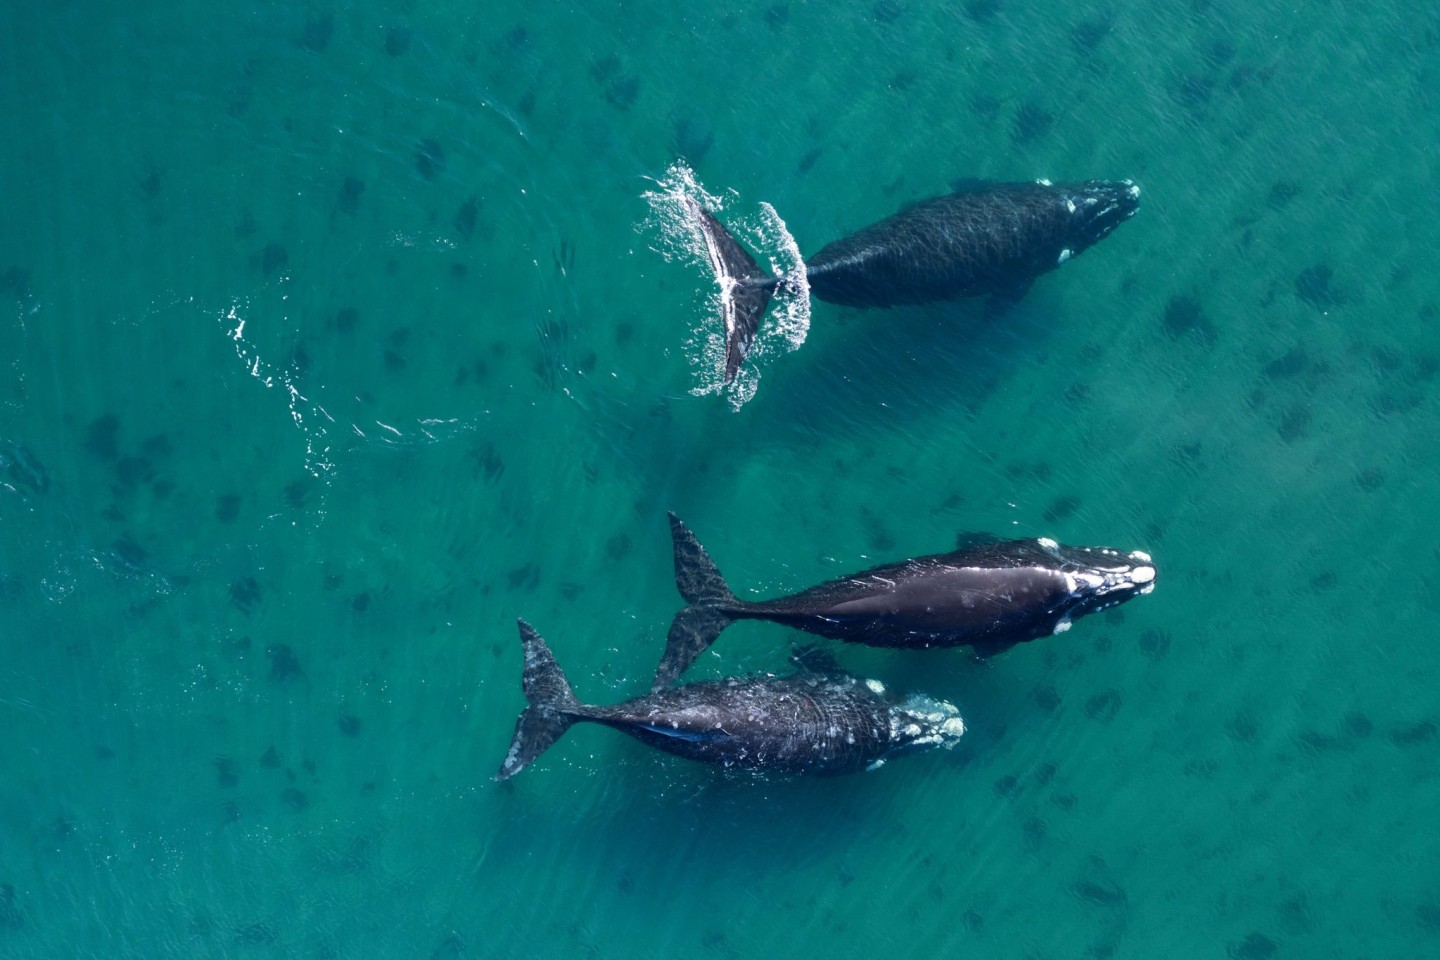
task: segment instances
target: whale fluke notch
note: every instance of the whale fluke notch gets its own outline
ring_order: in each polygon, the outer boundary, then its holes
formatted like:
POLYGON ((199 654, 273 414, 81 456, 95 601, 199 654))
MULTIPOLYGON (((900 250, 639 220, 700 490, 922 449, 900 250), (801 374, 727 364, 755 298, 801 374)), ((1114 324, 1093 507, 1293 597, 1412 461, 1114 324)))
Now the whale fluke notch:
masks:
POLYGON ((713 642, 734 619, 734 612, 741 604, 730 589, 716 566, 689 528, 672 511, 669 515, 674 551, 675 576, 677 589, 688 604, 675 615, 667 637, 666 649, 657 668, 652 690, 659 690, 672 684, 713 642))
POLYGON ((691 207, 705 240, 708 258, 721 286, 721 302, 726 334, 725 383, 732 381, 746 356, 760 321, 766 311, 778 281, 760 268, 754 258, 709 210, 692 200, 691 207))
POLYGON ((518 718, 512 744, 495 778, 499 781, 507 780, 522 770, 559 739, 585 710, 575 697, 568 681, 543 638, 525 620, 518 620, 518 626, 524 652, 523 690, 528 705, 518 718))

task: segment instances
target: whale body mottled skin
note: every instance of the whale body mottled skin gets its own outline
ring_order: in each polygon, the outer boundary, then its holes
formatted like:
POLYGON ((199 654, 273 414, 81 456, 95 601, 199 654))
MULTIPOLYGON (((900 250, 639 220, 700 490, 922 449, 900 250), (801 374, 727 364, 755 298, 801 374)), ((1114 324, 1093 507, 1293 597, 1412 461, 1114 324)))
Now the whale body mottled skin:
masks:
POLYGON ((1153 591, 1157 571, 1149 555, 1136 550, 1127 554, 1109 548, 1064 546, 1046 538, 1023 540, 979 539, 952 553, 914 558, 838 578, 786 597, 756 602, 739 601, 692 532, 670 513, 677 588, 688 605, 674 617, 653 686, 661 690, 677 679, 729 624, 738 619, 765 619, 832 639, 881 647, 918 648, 969 645, 979 656, 991 656, 1022 642, 1067 631, 1078 618, 1153 591))
POLYGON ((517 721, 513 743, 495 778, 504 781, 524 769, 576 722, 595 722, 618 730, 650 746, 686 758, 727 767, 786 774, 834 775, 877 766, 896 754, 937 747, 953 747, 964 733, 964 723, 953 704, 917 695, 897 705, 886 700, 882 685, 841 674, 803 673, 785 677, 734 678, 675 686, 611 706, 581 705, 544 640, 523 620, 519 627, 525 657, 523 687, 528 705, 517 721))
MULTIPOLYGON (((1129 180, 1097 180, 1058 184, 1039 182, 986 184, 925 200, 825 247, 804 261, 804 274, 811 293, 823 300, 852 307, 886 307, 988 295, 1002 302, 1018 300, 1037 279, 1100 241, 1139 209, 1140 188, 1129 180)), ((722 282, 722 302, 727 335, 726 382, 735 376, 774 291, 781 286, 797 286, 794 276, 771 277, 709 211, 696 204, 694 208, 712 264, 722 282)))

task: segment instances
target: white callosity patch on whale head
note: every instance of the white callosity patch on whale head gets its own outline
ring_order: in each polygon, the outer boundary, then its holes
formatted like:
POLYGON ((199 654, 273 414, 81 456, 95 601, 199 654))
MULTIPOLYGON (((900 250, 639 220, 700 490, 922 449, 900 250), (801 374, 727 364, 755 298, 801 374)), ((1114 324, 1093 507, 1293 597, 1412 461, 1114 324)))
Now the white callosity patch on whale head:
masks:
POLYGON ((1130 569, 1129 578, 1132 583, 1138 587, 1138 593, 1142 595, 1149 594, 1154 590, 1157 573, 1151 555, 1143 551, 1135 550, 1128 554, 1129 559, 1138 562, 1130 569))
POLYGON ((1108 583, 1106 575, 1081 570, 1072 573, 1068 572, 1064 573, 1069 592, 1073 595, 1084 593, 1098 593, 1103 592, 1108 583))
POLYGON ((883 683, 874 679, 865 679, 865 684, 871 691, 877 695, 883 695, 886 689, 883 683))
POLYGON ((1067 197, 1065 201, 1069 214, 1075 214, 1077 207, 1072 198, 1067 197))
POLYGON ((1037 543, 1043 548, 1050 550, 1058 549, 1058 542, 1052 539, 1046 537, 1037 538, 1037 543))
POLYGON ((1060 253, 1057 260, 1057 264, 1062 264, 1064 263, 1073 256, 1073 251, 1068 248, 1063 248, 1060 253))
POLYGON ((1051 180, 1047 178, 1037 178, 1035 181, 1036 184, 1045 187, 1050 187, 1054 185, 1051 180))
POLYGON ((1127 180, 1123 182, 1127 183, 1127 192, 1130 197, 1137 200, 1141 194, 1141 188, 1132 181, 1127 180))
POLYGON ((965 732, 966 728, 958 709, 950 702, 936 699, 922 694, 912 694, 906 700, 904 706, 893 711, 891 715, 891 741, 896 744, 907 744, 911 747, 941 746, 947 749, 952 748, 965 732))
POLYGON ((1073 627, 1073 622, 1067 617, 1059 620, 1056 624, 1051 635, 1059 635, 1068 631, 1073 627))

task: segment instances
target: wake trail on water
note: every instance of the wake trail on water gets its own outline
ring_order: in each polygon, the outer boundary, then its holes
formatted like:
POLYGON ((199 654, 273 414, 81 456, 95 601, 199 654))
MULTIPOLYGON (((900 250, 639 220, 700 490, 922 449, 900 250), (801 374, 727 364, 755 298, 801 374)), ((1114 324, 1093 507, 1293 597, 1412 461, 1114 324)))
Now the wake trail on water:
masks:
MULTIPOLYGON (((304 471, 328 488, 337 470, 336 447, 373 446, 384 448, 402 448, 446 442, 475 431, 479 417, 408 417, 391 422, 377 419, 362 421, 332 414, 320 397, 327 393, 324 383, 304 384, 305 377, 292 360, 280 364, 266 357, 262 348, 246 334, 246 326, 253 314, 270 319, 271 309, 239 298, 214 314, 246 372, 267 389, 278 390, 284 396, 291 421, 304 440, 304 471)), ((340 397, 341 406, 350 406, 340 397)))
POLYGON ((728 230, 755 254, 757 265, 767 266, 771 275, 780 279, 770 306, 749 345, 746 361, 727 384, 727 316, 731 316, 737 281, 722 269, 706 236, 696 207, 717 215, 733 206, 739 196, 732 191, 722 197, 709 192, 683 160, 677 160, 642 195, 649 207, 649 215, 637 228, 650 238, 650 247, 668 262, 678 262, 713 283, 712 287, 697 286, 692 324, 684 345, 696 385, 690 391, 692 395, 724 394, 734 409, 742 407, 757 392, 761 369, 775 357, 797 350, 805 342, 810 322, 809 287, 798 245, 774 207, 762 201, 757 212, 727 219, 728 230))

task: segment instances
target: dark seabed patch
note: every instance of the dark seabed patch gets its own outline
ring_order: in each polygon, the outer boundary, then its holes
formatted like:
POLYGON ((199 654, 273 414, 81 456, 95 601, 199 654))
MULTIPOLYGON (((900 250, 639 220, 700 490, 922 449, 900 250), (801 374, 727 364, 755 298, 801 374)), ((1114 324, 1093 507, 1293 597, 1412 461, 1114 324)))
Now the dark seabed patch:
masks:
POLYGON ((16 901, 16 893, 13 885, 7 882, 0 882, 0 933, 17 931, 25 925, 25 917, 21 912, 16 901))
POLYGON ((384 48, 386 53, 393 57, 401 56, 409 50, 413 39, 413 32, 409 28, 401 26, 390 26, 385 29, 384 38, 384 48))
POLYGON ((292 648, 286 644, 273 644, 267 647, 266 652, 270 660, 269 674, 271 679, 277 682, 283 683, 304 677, 304 672, 297 656, 292 648))
POLYGON ((1174 296, 1167 302, 1162 318, 1162 329, 1172 339, 1192 337, 1207 346, 1214 344, 1217 338, 1217 330, 1214 324, 1204 312, 1198 300, 1184 296, 1174 296))
POLYGON ((432 180, 446 168, 446 154, 442 145, 436 139, 426 138, 420 142, 416 150, 414 162, 416 171, 426 180, 432 180))
POLYGON ((301 44, 308 50, 315 52, 322 52, 328 48, 334 32, 334 16, 328 13, 312 16, 305 22, 301 37, 301 44))
POLYGON ((353 215, 358 212, 361 200, 366 188, 365 181, 353 176, 347 176, 342 183, 336 202, 337 209, 348 215, 353 215))
POLYGON ((1268 960, 1276 955, 1278 948, 1277 942, 1265 935, 1257 932, 1251 932, 1242 941, 1227 945, 1227 955, 1235 960, 1268 960))
POLYGON ((1301 271, 1295 279, 1295 290, 1297 297, 1314 308, 1323 312, 1345 304, 1349 299, 1333 286, 1334 275, 1330 265, 1321 263, 1313 265, 1301 271))

